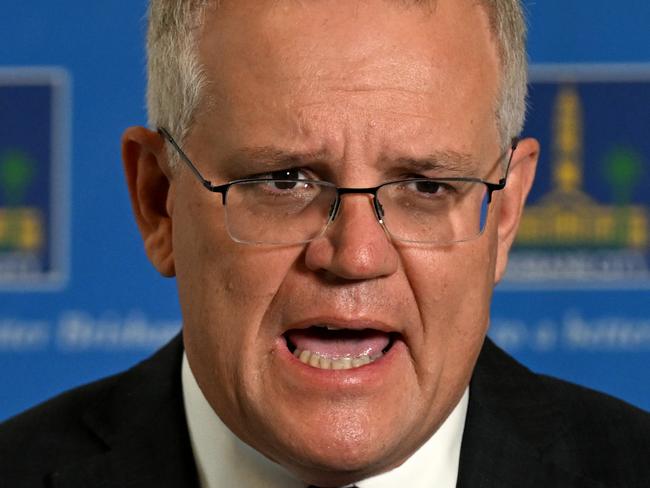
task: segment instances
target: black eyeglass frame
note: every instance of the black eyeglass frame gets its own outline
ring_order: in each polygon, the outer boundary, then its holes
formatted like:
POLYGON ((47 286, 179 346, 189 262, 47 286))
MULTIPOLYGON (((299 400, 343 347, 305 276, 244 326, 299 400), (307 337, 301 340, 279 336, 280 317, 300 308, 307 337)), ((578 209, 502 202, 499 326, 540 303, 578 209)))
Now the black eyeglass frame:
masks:
MULTIPOLYGON (((493 192, 505 189, 512 159, 519 142, 519 138, 515 137, 511 139, 510 153, 504 177, 500 179, 498 183, 490 182, 483 179, 471 177, 425 178, 410 178, 385 182, 375 187, 361 188, 338 187, 333 183, 321 180, 254 178, 237 179, 221 185, 215 185, 205 178, 167 130, 163 127, 158 127, 158 133, 172 145, 192 172, 205 188, 212 192, 222 194, 222 204, 226 207, 227 193, 231 186, 244 183, 266 182, 270 181, 283 182, 296 182, 328 186, 336 190, 336 198, 330 210, 328 221, 326 227, 336 218, 340 207, 341 196, 347 194, 369 194, 373 196, 373 207, 378 221, 383 224, 383 210, 376 193, 384 186, 405 182, 438 182, 442 183, 449 182, 464 182, 479 183, 485 185, 487 190, 487 204, 491 204, 493 192)), ((499 161, 505 156, 499 156, 499 161)))

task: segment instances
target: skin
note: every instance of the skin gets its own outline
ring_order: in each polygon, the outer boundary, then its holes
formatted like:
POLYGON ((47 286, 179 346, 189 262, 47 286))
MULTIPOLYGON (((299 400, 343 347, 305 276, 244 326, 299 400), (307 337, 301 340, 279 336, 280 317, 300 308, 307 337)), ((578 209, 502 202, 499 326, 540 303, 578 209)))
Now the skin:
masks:
MULTIPOLYGON (((367 195, 345 196, 339 216, 324 236, 306 245, 283 247, 252 246, 233 243, 226 231, 221 200, 203 189, 186 168, 168 169, 165 143, 155 132, 137 126, 124 132, 123 147, 124 162, 134 210, 150 260, 163 275, 177 277, 184 324, 183 336, 190 365, 202 390, 217 414, 240 438, 308 483, 330 486, 353 482, 398 466, 436 431, 457 403, 466 388, 488 327, 492 289, 503 275, 524 202, 534 176, 539 145, 532 139, 523 140, 514 154, 506 190, 495 193, 485 233, 474 241, 443 247, 405 245, 391 241, 377 221, 367 195), (346 372, 322 372, 288 360, 282 334, 289 328, 326 320, 353 327, 374 326, 401 334, 391 353, 373 365, 346 372)), ((437 151, 455 151, 478 162, 467 175, 498 181, 502 174, 495 105, 499 87, 499 63, 485 11, 472 0, 439 0, 433 9, 397 6, 380 0, 338 2, 326 0, 303 2, 226 1, 218 12, 209 11, 198 45, 209 81, 206 100, 183 147, 207 178, 217 184, 248 175, 248 166, 228 162, 244 148, 270 146, 284 150, 321 156, 305 166, 308 174, 346 187, 370 187, 405 175, 396 158, 423 157, 437 151)))

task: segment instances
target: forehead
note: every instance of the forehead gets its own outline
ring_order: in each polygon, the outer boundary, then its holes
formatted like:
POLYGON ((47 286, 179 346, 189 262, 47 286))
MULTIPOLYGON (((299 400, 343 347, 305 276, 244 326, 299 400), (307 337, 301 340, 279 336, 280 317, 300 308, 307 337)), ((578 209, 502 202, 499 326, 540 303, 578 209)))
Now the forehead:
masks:
POLYGON ((200 57, 210 80, 208 88, 213 110, 206 119, 220 132, 245 137, 262 137, 266 129, 273 128, 277 139, 282 128, 293 135, 320 132, 322 137, 341 138, 343 129, 354 131, 354 125, 379 126, 377 130, 405 131, 404 136, 422 137, 422 131, 434 134, 440 144, 449 146, 445 133, 456 137, 469 129, 493 125, 496 138, 495 109, 499 81, 497 53, 490 34, 488 18, 483 8, 474 0, 439 0, 430 6, 417 6, 397 1, 314 0, 304 1, 284 0, 254 1, 223 2, 218 11, 209 10, 199 44, 200 57))

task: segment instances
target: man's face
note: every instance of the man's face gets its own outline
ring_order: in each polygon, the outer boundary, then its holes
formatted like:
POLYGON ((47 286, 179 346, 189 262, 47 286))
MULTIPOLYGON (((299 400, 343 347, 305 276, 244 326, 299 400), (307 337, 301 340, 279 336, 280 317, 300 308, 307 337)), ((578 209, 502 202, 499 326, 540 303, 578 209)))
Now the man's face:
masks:
MULTIPOLYGON (((465 391, 488 324, 489 304, 498 262, 509 244, 499 240, 500 195, 495 194, 486 231, 475 241, 441 247, 392 242, 376 219, 369 195, 344 195, 339 215, 323 236, 305 245, 277 247, 233 243, 227 232, 220 197, 204 190, 184 167, 173 176, 167 206, 171 219, 173 255, 183 313, 185 346, 193 372, 213 409, 240 438, 311 483, 331 484, 358 479, 397 466, 439 427, 465 391), (366 350, 382 357, 362 367, 344 370, 321 369, 301 362, 290 352, 298 345, 319 350, 324 357, 357 356, 366 350), (327 332, 324 326, 352 330, 327 332)), ((199 47, 209 81, 205 99, 184 149, 207 178, 217 184, 270 172, 260 157, 269 150, 297 154, 297 158, 273 163, 272 170, 293 168, 310 178, 326 180, 345 187, 371 187, 390 180, 412 177, 472 176, 497 181, 503 176, 495 114, 499 82, 498 58, 484 10, 471 0, 438 0, 432 9, 400 6, 382 1, 310 1, 226 2, 218 12, 209 11, 199 47), (441 154, 464 161, 465 174, 449 174, 404 163, 441 154)))

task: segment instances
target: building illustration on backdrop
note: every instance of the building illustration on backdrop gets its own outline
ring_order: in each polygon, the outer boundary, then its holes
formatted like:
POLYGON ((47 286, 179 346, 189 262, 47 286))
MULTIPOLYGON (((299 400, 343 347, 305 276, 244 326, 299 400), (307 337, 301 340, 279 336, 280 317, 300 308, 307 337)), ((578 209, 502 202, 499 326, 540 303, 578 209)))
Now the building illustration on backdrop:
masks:
POLYGON ((647 280, 650 276, 648 253, 650 249, 650 213, 648 207, 633 203, 633 196, 640 191, 650 192, 638 187, 645 169, 641 155, 629 147, 614 145, 598 164, 593 161, 585 161, 585 131, 583 103, 577 86, 572 83, 558 84, 551 116, 551 147, 543 149, 550 151, 550 190, 526 207, 516 241, 508 277, 511 282, 523 281, 538 282, 560 281, 582 283, 594 280, 603 281, 647 280), (599 171, 611 194, 606 202, 600 201, 585 190, 585 171, 599 171))
POLYGON ((0 142, 0 290, 13 290, 58 289, 66 284, 68 268, 68 168, 67 153, 68 129, 67 120, 69 109, 67 72, 57 68, 26 68, 0 68, 0 142))
POLYGON ((25 152, 13 149, 0 155, 0 251, 13 256, 37 254, 41 252, 44 244, 45 224, 42 212, 38 207, 26 205, 26 193, 33 181, 33 173, 37 170, 36 165, 25 152))

